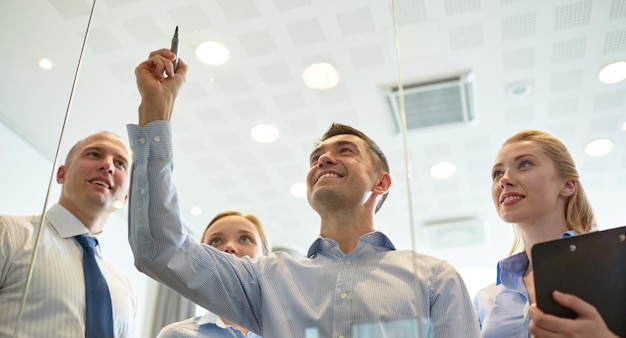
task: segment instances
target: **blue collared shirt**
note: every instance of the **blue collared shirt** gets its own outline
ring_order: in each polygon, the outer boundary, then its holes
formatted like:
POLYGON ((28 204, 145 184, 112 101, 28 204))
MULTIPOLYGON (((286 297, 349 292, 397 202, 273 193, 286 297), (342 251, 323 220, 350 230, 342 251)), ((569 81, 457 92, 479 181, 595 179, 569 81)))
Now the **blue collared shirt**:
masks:
POLYGON ((318 238, 311 247, 307 257, 296 259, 281 251, 252 259, 225 254, 212 247, 200 244, 188 236, 182 225, 177 196, 172 181, 172 146, 171 123, 157 120, 141 128, 135 125, 127 126, 134 157, 129 207, 129 239, 138 269, 219 316, 266 337, 342 337, 420 337, 419 332, 423 333, 422 337, 480 337, 478 325, 466 287, 458 272, 447 262, 408 250, 396 250, 384 233, 374 232, 361 236, 355 249, 346 255, 340 250, 336 241, 326 238, 318 238))
MULTIPOLYGON (((483 338, 498 338, 502 337, 513 338, 530 338, 529 326, 530 320, 526 313, 530 305, 527 290, 523 281, 523 276, 529 265, 529 260, 525 251, 523 251, 498 262, 496 283, 479 290, 474 300, 474 305, 481 329, 483 338)), ((560 238, 578 235, 575 231, 571 230, 564 233, 560 238)))

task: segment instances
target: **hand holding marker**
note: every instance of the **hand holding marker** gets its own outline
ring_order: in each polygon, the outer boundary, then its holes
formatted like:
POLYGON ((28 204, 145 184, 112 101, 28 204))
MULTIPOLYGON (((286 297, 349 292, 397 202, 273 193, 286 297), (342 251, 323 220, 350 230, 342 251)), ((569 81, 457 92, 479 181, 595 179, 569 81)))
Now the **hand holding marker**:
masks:
POLYGON ((178 27, 177 25, 171 43, 171 51, 176 54, 176 58, 173 62, 174 73, 175 72, 177 71, 178 59, 178 50, 179 46, 178 31, 178 27))

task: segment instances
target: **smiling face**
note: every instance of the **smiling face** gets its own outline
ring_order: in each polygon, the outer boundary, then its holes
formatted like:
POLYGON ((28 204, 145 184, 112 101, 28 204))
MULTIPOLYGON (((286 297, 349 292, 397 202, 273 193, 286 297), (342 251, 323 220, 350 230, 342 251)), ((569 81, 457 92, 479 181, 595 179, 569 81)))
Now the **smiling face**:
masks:
POLYGON ((535 143, 531 141, 521 141, 504 145, 497 154, 492 171, 492 197, 497 211, 501 219, 509 223, 514 223, 519 225, 540 223, 545 224, 565 224, 565 207, 568 197, 574 192, 575 187, 571 180, 567 180, 559 176, 550 157, 535 143))
POLYGON ((368 150, 368 146, 364 140, 354 135, 344 134, 331 137, 322 142, 310 155, 310 169, 307 175, 307 198, 311 206, 318 212, 324 207, 349 207, 357 204, 361 204, 370 197, 373 192, 380 195, 386 192, 390 183, 388 173, 382 172, 376 166, 368 150), (381 178, 389 183, 384 187, 379 187, 381 178))
POLYGON ((109 213, 117 209, 127 201, 130 178, 130 154, 128 148, 121 139, 110 133, 103 132, 92 135, 76 144, 71 151, 65 164, 59 167, 57 174, 57 182, 63 185, 59 203, 75 215, 82 214, 89 214, 96 217, 101 213, 109 213))
POLYGON ((209 225, 204 234, 201 242, 212 246, 222 251, 233 254, 240 258, 244 256, 248 256, 254 258, 263 254, 262 241, 261 237, 255 225, 249 220, 241 216, 235 215, 229 215, 218 219, 209 225))

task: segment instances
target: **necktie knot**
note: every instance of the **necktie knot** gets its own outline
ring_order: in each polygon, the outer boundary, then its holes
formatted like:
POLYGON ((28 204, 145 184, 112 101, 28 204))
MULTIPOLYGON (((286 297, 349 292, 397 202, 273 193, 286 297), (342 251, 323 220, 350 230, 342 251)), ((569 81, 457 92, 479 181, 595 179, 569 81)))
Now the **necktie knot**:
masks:
POLYGON ((98 242, 96 238, 83 235, 79 235, 75 237, 79 243, 80 244, 85 248, 95 248, 98 244, 98 242))

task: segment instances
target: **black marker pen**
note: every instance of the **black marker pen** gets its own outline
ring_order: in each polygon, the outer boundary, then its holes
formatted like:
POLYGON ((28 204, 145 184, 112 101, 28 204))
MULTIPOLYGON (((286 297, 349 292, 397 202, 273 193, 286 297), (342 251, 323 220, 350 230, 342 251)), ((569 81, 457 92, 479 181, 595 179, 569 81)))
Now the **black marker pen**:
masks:
POLYGON ((177 71, 178 59, 178 50, 179 46, 178 31, 178 27, 177 25, 171 43, 171 51, 176 54, 176 58, 173 62, 174 73, 175 72, 177 71))

